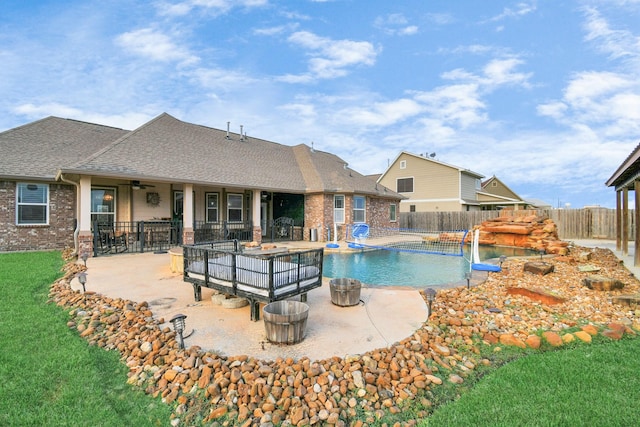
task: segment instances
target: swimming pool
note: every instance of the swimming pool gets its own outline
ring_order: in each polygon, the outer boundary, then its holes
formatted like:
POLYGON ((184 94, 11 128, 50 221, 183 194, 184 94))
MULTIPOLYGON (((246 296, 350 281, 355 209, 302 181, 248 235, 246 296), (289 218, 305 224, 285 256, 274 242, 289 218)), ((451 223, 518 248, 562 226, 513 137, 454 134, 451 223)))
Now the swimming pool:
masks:
MULTIPOLYGON (((324 253, 323 276, 331 278, 351 278, 359 280, 364 284, 371 285, 393 285, 398 286, 421 287, 428 285, 438 285, 457 282, 463 280, 465 272, 469 271, 469 257, 468 248, 465 248, 465 257, 384 250, 376 250, 351 253, 324 253)), ((508 257, 515 256, 535 256, 535 252, 520 248, 485 246, 479 246, 480 260, 486 260, 504 255, 508 257)))

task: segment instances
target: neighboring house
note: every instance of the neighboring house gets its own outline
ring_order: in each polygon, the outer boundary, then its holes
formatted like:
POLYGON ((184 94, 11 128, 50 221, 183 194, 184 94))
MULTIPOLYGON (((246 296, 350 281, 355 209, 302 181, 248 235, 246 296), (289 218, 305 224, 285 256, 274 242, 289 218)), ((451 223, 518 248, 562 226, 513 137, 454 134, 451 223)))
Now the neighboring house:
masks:
POLYGON ((526 209, 530 208, 530 203, 522 199, 504 183, 494 175, 481 183, 481 189, 477 193, 477 199, 481 206, 481 210, 500 210, 504 209, 511 210, 526 209))
POLYGON ((477 197, 477 192, 481 187, 482 175, 473 171, 444 163, 429 157, 413 154, 403 150, 376 182, 408 198, 400 202, 400 212, 457 211, 466 211, 481 210, 481 205, 477 197))
POLYGON ((549 205, 539 201, 528 201, 523 199, 499 179, 495 175, 484 181, 480 181, 484 176, 468 169, 444 163, 435 159, 431 156, 413 154, 406 151, 402 151, 383 174, 373 175, 368 175, 368 177, 406 197, 400 204, 400 212, 468 211, 509 209, 511 210, 544 208, 549 205))
POLYGON ((179 222, 180 242, 193 243, 198 231, 219 223, 234 224, 249 230, 249 239, 261 241, 274 220, 280 217, 291 217, 296 221, 305 239, 309 239, 313 229, 321 236, 336 223, 342 226, 356 222, 367 222, 373 227, 397 227, 397 209, 402 196, 376 183, 348 167, 345 161, 332 154, 315 150, 303 144, 292 147, 232 132, 184 122, 164 113, 135 130, 130 131, 72 120, 51 117, 0 133, 0 230, 0 251, 52 249, 75 246, 75 251, 90 251, 97 242, 94 228, 100 224, 127 230, 128 238, 140 239, 141 231, 130 228, 137 221, 179 222))

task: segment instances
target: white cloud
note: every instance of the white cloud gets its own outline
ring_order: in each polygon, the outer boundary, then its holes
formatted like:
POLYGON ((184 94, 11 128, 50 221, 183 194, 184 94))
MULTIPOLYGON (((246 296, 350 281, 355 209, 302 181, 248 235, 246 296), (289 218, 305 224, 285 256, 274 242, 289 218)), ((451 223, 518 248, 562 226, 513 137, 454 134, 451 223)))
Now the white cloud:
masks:
POLYGON ((307 82, 316 78, 323 79, 340 77, 348 74, 348 68, 360 65, 374 65, 378 52, 371 43, 347 40, 335 40, 318 36, 308 31, 300 31, 292 34, 287 40, 293 44, 300 46, 309 50, 308 54, 311 58, 308 63, 309 73, 300 76, 290 75, 283 76, 279 80, 290 82, 307 82))
POLYGON ((166 2, 160 2, 156 5, 159 15, 176 16, 182 16, 186 15, 196 8, 201 8, 215 14, 223 14, 228 12, 234 8, 246 8, 261 7, 268 4, 268 0, 191 0, 173 4, 166 2))
POLYGON ((423 111, 423 107, 417 102, 411 99, 399 99, 394 101, 373 103, 369 108, 353 107, 355 108, 347 108, 339 112, 339 115, 343 117, 348 122, 360 126, 371 126, 384 127, 415 116, 423 111))
POLYGON ((523 2, 517 3, 515 8, 507 7, 503 9, 502 13, 496 16, 491 18, 490 21, 498 21, 502 20, 506 18, 515 18, 519 17, 524 16, 535 11, 537 7, 535 1, 531 2, 523 2))
POLYGON ((469 127, 487 121, 487 116, 485 110, 487 105, 482 101, 479 91, 479 85, 472 83, 467 84, 457 84, 440 87, 428 92, 419 92, 415 94, 415 99, 424 105, 424 109, 428 113, 428 117, 441 121, 444 125, 464 129, 469 127))
POLYGON ((620 58, 633 59, 636 65, 640 65, 640 37, 626 30, 619 30, 611 29, 608 23, 595 8, 585 8, 586 21, 584 25, 587 32, 585 36, 585 40, 597 43, 598 49, 607 54, 612 58, 616 59, 620 58))
POLYGON ((144 28, 134 31, 126 32, 116 37, 116 43, 128 51, 153 60, 163 62, 178 61, 184 64, 191 64, 197 62, 199 58, 189 53, 188 49, 181 49, 172 41, 170 37, 160 32, 150 28, 144 28))
POLYGON ((556 101, 545 104, 541 104, 537 106, 538 115, 539 114, 543 116, 547 116, 553 118, 557 120, 561 119, 564 115, 568 108, 567 104, 562 102, 556 101))
POLYGON ((31 103, 19 105, 12 110, 16 113, 23 116, 31 120, 41 119, 42 117, 53 116, 72 119, 111 126, 129 130, 133 130, 152 119, 155 115, 146 114, 138 111, 134 112, 125 112, 118 114, 100 114, 92 111, 90 112, 62 104, 53 102, 44 104, 36 105, 31 103))
POLYGON ((403 14, 395 13, 397 14, 391 14, 384 17, 377 17, 374 21, 374 26, 382 30, 386 33, 392 35, 412 35, 418 33, 419 28, 415 25, 410 25, 409 22, 403 14))
POLYGON ((228 92, 253 84, 257 81, 254 77, 243 73, 229 70, 213 68, 209 69, 201 68, 190 73, 197 81, 199 85, 205 88, 228 92))

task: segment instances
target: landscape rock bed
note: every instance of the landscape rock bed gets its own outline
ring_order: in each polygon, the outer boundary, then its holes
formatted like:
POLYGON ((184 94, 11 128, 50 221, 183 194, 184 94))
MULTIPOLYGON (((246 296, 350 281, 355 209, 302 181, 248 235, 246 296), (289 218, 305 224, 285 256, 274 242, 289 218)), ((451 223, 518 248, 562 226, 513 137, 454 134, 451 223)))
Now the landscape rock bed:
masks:
MULTIPOLYGON (((552 273, 542 276, 524 272, 523 265, 526 259, 507 259, 500 273, 489 273, 486 282, 470 289, 461 287, 439 290, 433 305, 433 314, 414 334, 395 344, 362 354, 318 360, 282 358, 266 361, 242 355, 224 357, 196 346, 181 350, 172 329, 162 326, 164 319, 156 319, 148 303, 106 297, 92 292, 83 293, 73 290, 70 285, 72 278, 86 268, 75 262, 66 263, 64 276, 50 287, 50 300, 69 310, 69 325, 91 344, 119 352, 129 369, 129 383, 175 407, 172 425, 190 425, 222 419, 229 420, 227 425, 315 425, 362 426, 376 422, 385 414, 402 412, 415 399, 428 406, 427 391, 444 383, 463 384, 467 376, 481 364, 491 364, 490 360, 479 355, 483 346, 556 347, 574 341, 589 343, 597 333, 615 339, 640 330, 640 308, 631 302, 640 293, 640 284, 608 249, 573 248, 568 255, 544 258, 555 267, 552 273), (599 268, 598 274, 622 282, 624 288, 605 291, 590 289, 582 283, 589 274, 578 269, 587 262, 599 268), (556 296, 565 302, 549 305, 534 297, 539 294, 556 296), (508 289, 515 287, 533 292, 508 293, 508 289), (624 304, 612 303, 624 300, 624 304)), ((407 421, 402 425, 414 425, 417 421, 407 421)))

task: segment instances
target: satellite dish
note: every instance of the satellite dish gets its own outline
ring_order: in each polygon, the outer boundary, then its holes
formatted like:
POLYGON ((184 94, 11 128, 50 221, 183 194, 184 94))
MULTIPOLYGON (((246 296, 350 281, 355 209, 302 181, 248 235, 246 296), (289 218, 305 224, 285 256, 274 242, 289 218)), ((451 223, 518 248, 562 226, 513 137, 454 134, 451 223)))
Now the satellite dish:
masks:
POLYGON ((429 155, 432 159, 433 158, 437 155, 435 154, 437 153, 433 152, 429 155))

